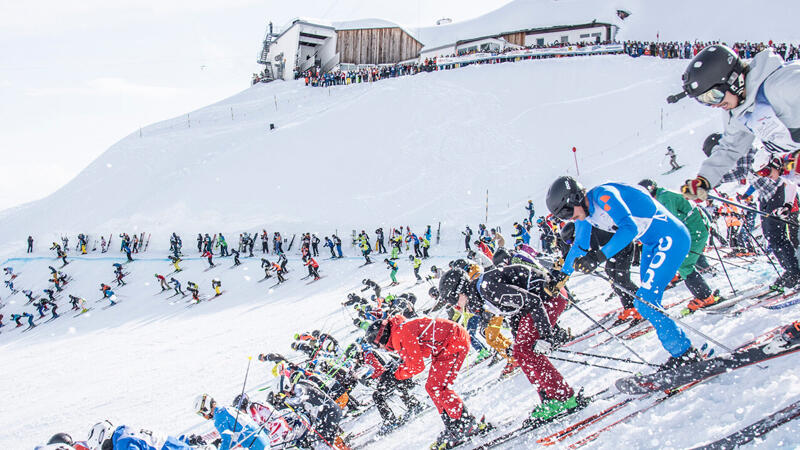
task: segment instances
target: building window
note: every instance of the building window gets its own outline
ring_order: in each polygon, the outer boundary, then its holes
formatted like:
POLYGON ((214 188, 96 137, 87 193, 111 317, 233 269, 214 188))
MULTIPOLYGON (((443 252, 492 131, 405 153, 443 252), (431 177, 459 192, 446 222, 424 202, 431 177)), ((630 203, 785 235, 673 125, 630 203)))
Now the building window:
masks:
POLYGON ((560 42, 563 43, 568 43, 569 41, 569 36, 565 35, 560 37, 560 42))
POLYGON ((585 39, 590 37, 590 34, 581 34, 580 37, 580 39, 585 39))
POLYGON ((544 38, 537 38, 536 41, 536 45, 539 46, 543 46, 544 44, 544 38))

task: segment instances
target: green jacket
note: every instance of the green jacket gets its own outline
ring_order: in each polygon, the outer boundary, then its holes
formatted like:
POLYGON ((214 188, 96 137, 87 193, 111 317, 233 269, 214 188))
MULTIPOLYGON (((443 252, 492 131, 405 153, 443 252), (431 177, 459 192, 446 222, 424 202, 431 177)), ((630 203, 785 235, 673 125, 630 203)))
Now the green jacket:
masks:
POLYGON ((656 190, 656 200, 660 202, 668 210, 687 226, 690 233, 702 230, 707 231, 709 227, 709 223, 707 217, 700 210, 687 200, 681 194, 658 187, 656 190))

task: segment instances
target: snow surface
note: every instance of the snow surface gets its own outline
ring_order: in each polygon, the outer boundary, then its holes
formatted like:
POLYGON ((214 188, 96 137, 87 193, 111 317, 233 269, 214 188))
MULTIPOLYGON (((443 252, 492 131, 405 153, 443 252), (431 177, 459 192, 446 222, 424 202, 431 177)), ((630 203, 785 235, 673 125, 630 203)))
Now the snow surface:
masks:
MULTIPOLYGON (((0 232, 7 240, 0 254, 20 273, 15 286, 40 292, 47 284, 47 265, 58 262, 43 248, 60 233, 151 230, 153 243, 142 259, 126 266, 131 273, 128 286, 115 290, 122 301, 119 306, 74 318, 65 299, 59 301, 64 317, 25 333, 5 327, 0 331, 0 397, 4 400, 0 432, 0 448, 28 449, 61 430, 80 438, 100 419, 173 434, 203 423, 190 411, 193 396, 206 391, 227 404, 239 391, 249 357, 272 350, 289 354, 292 334, 317 328, 348 341, 351 319, 339 303, 367 277, 389 283, 382 264, 364 267, 351 247, 346 261, 321 261, 323 280, 307 285, 296 254, 291 256, 288 284, 270 290, 255 259, 234 270, 229 259, 206 273, 204 259, 186 260, 180 281, 197 281, 203 294, 210 292, 210 279, 222 279, 224 296, 190 308, 159 293, 153 274, 172 270, 164 256, 168 231, 179 231, 189 252, 197 231, 225 232, 230 241, 243 230, 332 232, 356 227, 370 231, 380 224, 410 224, 415 230, 442 220, 442 245, 432 247, 434 258, 423 265, 422 273, 461 254, 461 227, 483 221, 485 190, 490 189, 489 225, 509 229, 529 197, 543 213, 545 188, 560 173, 576 174, 571 147, 576 146, 581 179, 587 186, 610 180, 634 182, 647 176, 668 187, 677 187, 700 164, 702 139, 721 126, 717 114, 688 100, 667 108, 663 98, 677 90, 685 62, 611 56, 487 65, 330 89, 306 88, 295 82, 258 85, 226 100, 181 117, 154 124, 118 142, 57 194, 2 214, 0 232), (667 176, 666 145, 674 147, 685 169, 667 176), (36 235, 38 252, 29 258, 23 253, 23 237, 36 235)), ((767 363, 768 369, 748 368, 726 375, 666 402, 602 436, 593 447, 682 448, 714 440, 800 397, 795 355, 767 363)), ((793 308, 774 311, 759 308, 736 318, 695 313, 684 321, 733 347, 795 317, 793 308)), ((514 417, 518 423, 537 402, 534 388, 520 375, 499 387, 466 400, 470 410, 498 423, 514 417)), ((75 278, 64 294, 82 295, 91 303, 100 298, 99 283, 112 281, 112 262, 124 259, 113 253, 77 258, 64 269, 75 278)), ((430 411, 400 431, 374 444, 372 448, 423 448, 430 444, 443 427, 437 415, 430 411)), ((570 284, 595 318, 619 306, 617 300, 603 302, 609 286, 588 276, 576 276, 570 284)), ((612 385, 618 373, 557 362, 570 384, 592 393, 612 385)), ((743 267, 727 267, 738 287, 767 283, 775 277, 768 263, 730 261, 743 267)), ((465 391, 499 375, 500 365, 459 374, 456 391, 465 391)), ((667 355, 651 334, 631 342, 635 350, 651 361, 663 361, 667 355)), ((763 447, 798 446, 797 423, 768 434, 763 447)), ((247 387, 258 400, 264 399, 255 389, 271 382, 270 367, 253 360, 247 387)), ((410 288, 425 303, 428 285, 412 286, 411 268, 401 260, 401 290, 410 288)), ((574 310, 561 315, 561 325, 580 332, 589 322, 574 310)), ((5 317, 24 308, 22 293, 10 297, 2 290, 5 317)), ((529 435, 530 441, 508 443, 509 448, 534 447, 536 438, 554 432, 555 425, 529 435)), ((622 347, 610 342, 590 351, 628 358, 622 347)), ((373 411, 345 427, 356 431, 378 420, 373 411)), ((682 286, 667 292, 665 302, 689 295, 682 286)), ((720 274, 709 282, 726 293, 726 279, 720 274)), ((604 408, 610 401, 600 401, 581 415, 604 408)), ((587 349, 601 341, 597 338, 576 349, 587 349)), ((418 397, 430 402, 420 387, 418 397)), ((691 335, 697 346, 706 341, 691 335)))

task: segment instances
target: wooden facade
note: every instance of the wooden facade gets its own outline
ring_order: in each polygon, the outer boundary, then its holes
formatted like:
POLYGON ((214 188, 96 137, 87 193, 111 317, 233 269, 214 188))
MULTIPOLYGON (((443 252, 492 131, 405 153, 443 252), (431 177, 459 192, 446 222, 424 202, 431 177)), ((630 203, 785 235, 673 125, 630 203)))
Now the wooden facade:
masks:
POLYGON ((380 28, 337 30, 336 52, 340 55, 340 63, 355 64, 390 64, 417 58, 423 45, 399 27, 380 28))
POLYGON ((526 32, 522 31, 523 32, 517 32, 505 34, 499 36, 504 39, 509 43, 525 47, 526 32))

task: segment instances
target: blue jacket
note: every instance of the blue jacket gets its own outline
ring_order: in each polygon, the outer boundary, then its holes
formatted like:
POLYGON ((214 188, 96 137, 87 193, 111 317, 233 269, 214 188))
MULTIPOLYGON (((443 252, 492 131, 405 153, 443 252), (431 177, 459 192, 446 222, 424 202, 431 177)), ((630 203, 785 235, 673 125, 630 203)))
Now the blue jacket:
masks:
POLYGON ((192 447, 169 435, 164 444, 160 446, 156 446, 157 444, 151 435, 135 431, 131 428, 127 426, 120 426, 114 432, 112 436, 112 441, 114 450, 192 450, 192 447))
POLYGON ((589 209, 586 219, 575 221, 575 240, 566 258, 562 271, 567 274, 572 274, 574 260, 586 254, 590 247, 591 227, 595 227, 615 234, 601 250, 607 259, 612 257, 634 240, 638 240, 647 245, 657 244, 662 235, 659 231, 648 233, 650 226, 654 221, 667 222, 669 218, 679 222, 664 206, 654 200, 643 188, 620 183, 607 183, 591 189, 587 192, 586 197, 589 209))
POLYGON ((265 450, 270 448, 270 443, 268 433, 264 428, 258 426, 245 412, 241 412, 238 416, 238 422, 236 416, 236 411, 231 408, 225 407, 217 407, 214 412, 214 425, 221 437, 222 441, 218 450, 228 450, 232 448, 248 448, 254 450, 265 450), (241 432, 235 440, 233 432, 241 432))

